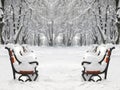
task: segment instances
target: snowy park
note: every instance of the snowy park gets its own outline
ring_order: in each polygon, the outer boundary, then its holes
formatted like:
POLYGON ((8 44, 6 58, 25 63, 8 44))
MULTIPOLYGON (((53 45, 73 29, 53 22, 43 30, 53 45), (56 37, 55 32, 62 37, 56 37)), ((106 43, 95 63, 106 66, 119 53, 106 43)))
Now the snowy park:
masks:
POLYGON ((120 0, 0 0, 0 72, 0 90, 108 90, 120 90, 120 69, 120 60, 119 62, 120 54, 120 0))
POLYGON ((0 84, 0 90, 27 90, 25 89, 34 90, 38 90, 36 89, 45 90, 77 90, 81 89, 88 90, 107 90, 105 89, 114 90, 120 90, 120 84, 119 86, 120 80, 119 76, 120 74, 120 70, 119 72, 120 64, 120 60, 119 62, 120 54, 118 51, 120 50, 120 46, 118 45, 115 46, 116 49, 112 52, 110 63, 108 70, 108 75, 107 80, 103 80, 98 82, 93 82, 83 81, 81 74, 82 69, 81 62, 83 61, 83 57, 87 50, 93 46, 91 45, 92 46, 73 47, 43 47, 33 46, 29 46, 35 53, 37 57, 37 61, 39 62, 38 71, 39 69, 39 74, 38 79, 37 81, 27 82, 21 82, 17 80, 13 80, 11 64, 10 63, 9 56, 7 50, 4 49, 4 47, 6 46, 2 45, 0 47, 0 60, 1 58, 0 65, 1 74, 0 79, 1 83, 0 84))

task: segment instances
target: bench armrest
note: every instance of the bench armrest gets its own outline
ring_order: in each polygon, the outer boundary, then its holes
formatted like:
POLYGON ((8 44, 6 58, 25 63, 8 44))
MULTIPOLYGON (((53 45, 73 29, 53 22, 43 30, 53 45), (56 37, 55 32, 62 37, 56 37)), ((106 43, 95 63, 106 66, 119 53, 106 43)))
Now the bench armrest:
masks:
POLYGON ((36 61, 31 61, 33 62, 29 62, 29 64, 34 64, 38 65, 40 64, 36 61))
POLYGON ((87 64, 91 64, 91 62, 85 61, 84 61, 80 64, 82 65, 87 64))

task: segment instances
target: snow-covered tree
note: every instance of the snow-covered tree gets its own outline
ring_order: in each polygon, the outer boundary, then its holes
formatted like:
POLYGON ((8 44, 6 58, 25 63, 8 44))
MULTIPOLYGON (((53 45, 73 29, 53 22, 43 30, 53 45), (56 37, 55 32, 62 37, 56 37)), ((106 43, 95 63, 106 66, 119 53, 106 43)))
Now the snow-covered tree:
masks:
POLYGON ((0 0, 0 38, 0 42, 2 42, 2 38, 1 37, 2 37, 2 33, 3 21, 3 16, 4 12, 3 14, 4 8, 4 0, 0 0))
POLYGON ((119 41, 119 32, 116 25, 116 1, 114 0, 5 0, 4 3, 4 26, 2 32, 2 39, 3 43, 10 43, 8 42, 23 44, 28 44, 41 46, 44 45, 48 46, 63 45, 67 46, 76 45, 87 45, 91 44, 112 43, 118 43, 119 41))

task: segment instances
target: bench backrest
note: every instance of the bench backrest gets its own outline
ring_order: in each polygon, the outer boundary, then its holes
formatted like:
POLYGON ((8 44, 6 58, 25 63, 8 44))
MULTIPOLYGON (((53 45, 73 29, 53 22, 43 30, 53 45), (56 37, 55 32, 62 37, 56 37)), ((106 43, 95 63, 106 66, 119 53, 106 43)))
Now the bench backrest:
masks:
POLYGON ((15 55, 13 50, 7 47, 4 48, 8 50, 8 51, 11 64, 13 71, 13 72, 17 72, 15 68, 14 69, 14 64, 17 64, 22 63, 18 60, 17 59, 15 55))
POLYGON ((111 54, 113 49, 115 49, 115 47, 111 47, 113 48, 107 49, 107 50, 104 58, 102 62, 101 63, 101 64, 106 63, 106 67, 104 71, 102 72, 107 72, 110 60, 111 54))

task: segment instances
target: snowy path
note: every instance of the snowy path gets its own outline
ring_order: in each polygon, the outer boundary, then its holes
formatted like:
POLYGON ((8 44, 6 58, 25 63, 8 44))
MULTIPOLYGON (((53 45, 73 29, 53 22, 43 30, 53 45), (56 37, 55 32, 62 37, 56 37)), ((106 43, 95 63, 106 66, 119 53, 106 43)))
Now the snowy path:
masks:
POLYGON ((0 80, 0 90, 102 90, 108 90, 106 89, 113 90, 120 90, 120 84, 119 86, 120 81, 120 77, 119 79, 120 73, 120 69, 119 71, 120 64, 119 57, 120 59, 120 52, 118 53, 117 54, 117 50, 120 50, 119 46, 117 46, 116 50, 113 51, 113 54, 111 59, 110 66, 108 74, 108 80, 103 81, 95 83, 93 82, 85 82, 81 80, 81 62, 83 54, 84 54, 88 47, 84 47, 64 48, 54 48, 36 47, 32 47, 37 55, 39 63, 39 68, 38 66, 39 74, 39 80, 35 82, 29 82, 25 83, 12 80, 12 71, 10 65, 8 54, 8 53, 4 48, 3 46, 0 46, 0 61, 1 59, 0 66, 0 71, 1 69, 0 75, 1 73, 0 80), (116 71, 117 69, 118 71, 116 71))

